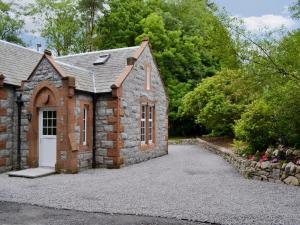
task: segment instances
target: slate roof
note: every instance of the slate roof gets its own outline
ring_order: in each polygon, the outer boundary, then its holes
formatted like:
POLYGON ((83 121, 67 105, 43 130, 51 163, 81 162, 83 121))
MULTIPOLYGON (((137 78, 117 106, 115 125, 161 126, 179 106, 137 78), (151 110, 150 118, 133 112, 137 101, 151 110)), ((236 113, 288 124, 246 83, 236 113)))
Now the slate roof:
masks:
POLYGON ((83 68, 93 73, 95 80, 95 86, 96 92, 111 92, 111 86, 121 74, 124 70, 127 64, 127 58, 133 56, 135 52, 139 49, 139 45, 135 47, 124 48, 107 50, 80 54, 67 56, 57 57, 55 61, 66 63, 78 67, 83 68), (106 63, 102 65, 92 65, 101 54, 110 54, 110 57, 106 63))
MULTIPOLYGON (((54 58, 55 63, 60 67, 66 76, 71 76, 75 77, 76 83, 76 89, 90 92, 103 93, 111 91, 111 86, 122 73, 127 65, 127 58, 132 57, 139 48, 139 46, 122 48, 71 55, 58 57, 54 58), (96 65, 92 64, 103 54, 110 54, 110 57, 106 63, 101 65, 96 65)), ((4 74, 5 78, 4 82, 12 85, 20 86, 22 80, 26 80, 32 72, 42 57, 43 54, 27 48, 0 40, 0 74, 4 74)))
POLYGON ((27 48, 14 44, 9 43, 5 41, 0 40, 0 74, 3 74, 5 77, 4 83, 12 84, 15 85, 20 86, 22 80, 26 80, 32 72, 40 60, 42 58, 43 54, 27 48))

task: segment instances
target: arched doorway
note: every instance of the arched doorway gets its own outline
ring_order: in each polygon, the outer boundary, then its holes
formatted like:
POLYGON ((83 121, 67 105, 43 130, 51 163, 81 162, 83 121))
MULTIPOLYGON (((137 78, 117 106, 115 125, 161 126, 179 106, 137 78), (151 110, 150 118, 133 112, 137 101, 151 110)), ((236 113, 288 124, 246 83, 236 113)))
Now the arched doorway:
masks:
POLYGON ((33 92, 29 107, 28 114, 31 119, 29 126, 28 135, 29 153, 29 157, 28 159, 30 167, 56 167, 58 159, 58 144, 56 136, 60 129, 57 122, 57 119, 60 113, 59 107, 58 106, 59 92, 56 87, 49 82, 45 81, 38 85, 33 92))

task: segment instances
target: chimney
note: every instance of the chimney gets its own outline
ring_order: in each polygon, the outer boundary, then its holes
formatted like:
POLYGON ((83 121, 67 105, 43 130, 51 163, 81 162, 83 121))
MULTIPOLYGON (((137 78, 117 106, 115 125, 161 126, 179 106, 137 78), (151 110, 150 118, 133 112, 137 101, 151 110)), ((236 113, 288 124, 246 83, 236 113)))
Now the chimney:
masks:
POLYGON ((44 50, 44 54, 49 55, 47 56, 52 56, 52 52, 50 50, 46 49, 44 50))
POLYGON ((36 48, 37 52, 40 52, 40 49, 42 45, 39 43, 36 45, 37 50, 36 48))
POLYGON ((134 65, 134 64, 137 60, 137 59, 133 57, 129 57, 128 59, 127 57, 127 65, 134 65))

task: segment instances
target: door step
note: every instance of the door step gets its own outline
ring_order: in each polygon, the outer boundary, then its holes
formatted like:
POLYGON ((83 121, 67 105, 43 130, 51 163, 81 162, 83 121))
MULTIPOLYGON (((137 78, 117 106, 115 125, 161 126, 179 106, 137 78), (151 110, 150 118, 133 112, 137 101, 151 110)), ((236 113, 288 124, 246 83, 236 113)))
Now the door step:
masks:
POLYGON ((18 171, 9 172, 8 175, 8 176, 13 177, 17 177, 30 178, 32 179, 41 177, 51 175, 56 173, 54 168, 44 167, 37 167, 39 168, 34 168, 26 169, 18 171))

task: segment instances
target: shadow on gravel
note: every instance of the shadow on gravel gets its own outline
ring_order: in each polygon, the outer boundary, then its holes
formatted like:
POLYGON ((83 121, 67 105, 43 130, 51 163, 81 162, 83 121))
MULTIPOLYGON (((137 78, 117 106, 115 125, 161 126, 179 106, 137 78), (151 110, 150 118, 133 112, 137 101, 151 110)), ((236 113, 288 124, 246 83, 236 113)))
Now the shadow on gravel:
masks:
POLYGON ((149 217, 145 216, 123 215, 84 212, 73 210, 68 210, 48 208, 26 204, 13 203, 9 202, 0 202, 0 225, 30 225, 34 224, 45 225, 57 225, 61 224, 66 225, 75 225, 79 224, 90 225, 218 225, 205 222, 204 223, 198 222, 190 222, 185 220, 181 220, 165 218, 149 217))

